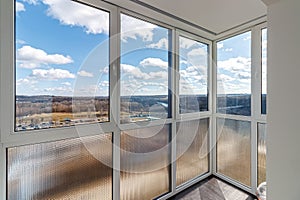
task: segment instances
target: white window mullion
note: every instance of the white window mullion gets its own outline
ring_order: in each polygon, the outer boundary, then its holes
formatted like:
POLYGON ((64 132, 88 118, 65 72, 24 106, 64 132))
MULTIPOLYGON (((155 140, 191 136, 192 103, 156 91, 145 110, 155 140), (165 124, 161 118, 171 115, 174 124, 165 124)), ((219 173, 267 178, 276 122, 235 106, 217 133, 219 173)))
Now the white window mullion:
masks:
POLYGON ((113 133, 113 192, 113 200, 120 200, 120 142, 120 138, 121 132, 119 128, 120 120, 120 61, 120 38, 121 40, 120 33, 120 13, 119 9, 114 9, 110 15, 110 112, 111 112, 110 116, 110 120, 114 127, 115 127, 115 131, 113 133))
POLYGON ((6 176, 7 178, 6 171, 7 171, 6 168, 6 161, 7 163, 6 156, 6 149, 3 144, 0 144, 0 161, 1 159, 0 166, 0 197, 2 199, 6 199, 6 176))
POLYGON ((252 30, 251 55, 251 94, 252 92, 251 99, 251 106, 252 112, 251 110, 252 115, 251 120, 251 183, 252 193, 255 193, 257 186, 257 118, 258 120, 261 114, 261 66, 261 32, 259 27, 254 27, 252 30))
POLYGON ((0 28, 1 32, 0 37, 1 44, 0 48, 1 52, 0 57, 0 83, 1 87, 0 91, 1 101, 0 111, 1 119, 0 125, 1 131, 1 142, 8 140, 9 136, 13 131, 14 121, 14 112, 15 108, 14 102, 15 80, 14 57, 14 5, 15 1, 1 0, 0 5, 0 28))
POLYGON ((171 37, 172 46, 171 44, 172 49, 170 49, 170 50, 172 54, 172 60, 171 77, 168 77, 172 80, 171 82, 172 100, 172 104, 171 109, 172 109, 171 140, 171 173, 170 171, 171 179, 171 186, 170 190, 171 194, 176 192, 176 159, 177 155, 176 148, 176 131, 177 133, 176 126, 176 120, 178 116, 178 106, 177 108, 178 102, 178 91, 179 93, 178 86, 178 64, 178 34, 176 30, 172 28, 172 39, 171 37))
POLYGON ((4 142, 8 137, 13 130, 12 128, 14 120, 12 120, 14 115, 14 100, 13 96, 14 92, 14 52, 14 5, 15 1, 5 0, 0 0, 0 28, 1 32, 0 37, 0 98, 1 96, 0 105, 0 164, 0 199, 7 199, 6 196, 7 187, 6 182, 7 173, 6 166, 7 166, 6 159, 6 148, 4 142))
POLYGON ((179 85, 180 80, 179 67, 179 36, 180 34, 176 28, 175 35, 175 37, 173 41, 174 41, 175 51, 174 50, 175 56, 175 71, 174 76, 175 82, 175 86, 174 90, 175 94, 175 102, 174 111, 175 111, 174 115, 176 120, 178 120, 180 119, 179 108, 179 103, 180 99, 179 94, 179 89, 180 83, 179 85))
POLYGON ((211 165, 212 174, 216 174, 217 172, 217 167, 216 158, 217 160, 216 153, 216 146, 217 140, 216 142, 217 134, 216 122, 216 118, 217 108, 216 110, 217 102, 216 104, 217 100, 217 43, 218 42, 214 41, 212 47, 212 63, 211 68, 212 66, 212 72, 211 76, 212 80, 212 89, 211 93, 212 99, 212 114, 213 112, 212 118, 211 131, 212 129, 211 136, 211 142, 212 166, 211 165))

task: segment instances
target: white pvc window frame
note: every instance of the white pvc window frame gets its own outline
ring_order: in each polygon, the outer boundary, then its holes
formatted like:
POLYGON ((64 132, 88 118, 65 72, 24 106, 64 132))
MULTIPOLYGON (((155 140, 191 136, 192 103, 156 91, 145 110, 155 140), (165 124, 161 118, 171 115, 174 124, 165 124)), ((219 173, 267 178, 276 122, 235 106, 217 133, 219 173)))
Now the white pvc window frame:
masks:
MULTIPOLYGON (((257 186, 256 182, 257 178, 257 123, 266 123, 266 116, 261 114, 260 110, 261 82, 260 76, 261 72, 260 62, 261 58, 261 29, 266 27, 266 18, 253 21, 249 24, 245 24, 240 27, 215 35, 196 28, 152 10, 130 2, 121 2, 119 7, 102 1, 92 0, 80 0, 79 2, 110 12, 110 36, 114 36, 110 40, 110 103, 110 116, 110 121, 101 123, 102 132, 112 132, 115 146, 120 146, 120 134, 122 130, 127 130, 141 128, 135 124, 121 124, 112 117, 119 119, 120 109, 120 86, 118 82, 120 75, 120 39, 119 35, 120 31, 120 17, 121 13, 129 15, 172 30, 172 36, 171 40, 172 52, 178 53, 180 35, 209 45, 210 61, 208 64, 208 99, 208 111, 204 112, 183 114, 179 114, 178 103, 178 93, 179 77, 173 72, 179 69, 178 57, 173 54, 171 62, 173 70, 171 77, 171 87, 175 92, 172 96, 172 117, 165 121, 159 120, 152 122, 151 126, 159 125, 165 123, 170 125, 172 131, 171 135, 173 142, 172 141, 171 155, 172 159, 176 159, 176 124, 177 122, 208 118, 209 120, 209 142, 211 151, 209 157, 209 173, 201 175, 176 188, 176 162, 172 162, 170 168, 171 177, 170 192, 158 199, 166 199, 178 193, 196 183, 208 177, 212 174, 227 181, 240 188, 254 194, 257 186), (223 115, 216 112, 216 42, 229 37, 246 31, 247 29, 252 31, 251 53, 252 63, 251 81, 252 87, 251 103, 252 115, 250 116, 223 115), (246 121, 251 121, 251 188, 245 186, 220 174, 216 173, 216 153, 215 149, 216 139, 216 120, 218 117, 246 121), (112 94, 112 88, 115 88, 118 92, 112 94)), ((0 115, 1 119, 0 126, 0 198, 6 199, 6 149, 10 147, 54 141, 78 137, 75 127, 56 128, 50 129, 21 132, 14 132, 15 86, 14 25, 14 7, 15 1, 7 0, 0 1, 0 27, 1 31, 0 38, 0 110, 0 115)), ((120 172, 117 170, 113 170, 113 200, 120 200, 120 172)), ((86 130, 86 136, 97 134, 97 124, 80 125, 81 130, 86 130)), ((120 153, 116 147, 113 148, 113 165, 115 169, 120 169, 120 153)))
POLYGON ((206 39, 196 35, 187 32, 182 30, 177 29, 176 32, 176 48, 175 52, 176 56, 176 72, 178 72, 178 75, 176 83, 176 94, 178 94, 176 100, 176 108, 178 108, 176 112, 176 118, 187 119, 199 118, 205 116, 210 117, 212 114, 212 97, 211 93, 212 89, 212 77, 211 79, 212 71, 212 41, 206 39), (183 113, 181 114, 179 110, 179 84, 180 74, 179 70, 180 60, 179 58, 180 54, 180 46, 179 41, 180 37, 186 38, 206 45, 208 46, 207 59, 207 90, 208 106, 208 110, 206 111, 202 111, 187 113, 183 113))
POLYGON ((215 95, 214 102, 214 118, 214 138, 213 144, 217 143, 216 135, 217 131, 216 128, 216 124, 217 118, 230 119, 242 121, 246 121, 251 122, 251 134, 250 138, 251 142, 251 186, 249 187, 224 175, 217 172, 216 150, 214 147, 213 156, 213 169, 212 173, 216 176, 250 193, 255 194, 257 186, 257 123, 266 123, 266 115, 261 115, 261 49, 261 30, 267 27, 267 23, 264 22, 257 25, 254 25, 243 29, 237 30, 233 30, 223 33, 221 37, 214 41, 214 58, 216 64, 217 62, 217 42, 233 37, 251 30, 251 116, 247 116, 226 114, 218 113, 216 109, 217 87, 217 67, 218 66, 214 65, 213 74, 214 83, 213 94, 215 95))

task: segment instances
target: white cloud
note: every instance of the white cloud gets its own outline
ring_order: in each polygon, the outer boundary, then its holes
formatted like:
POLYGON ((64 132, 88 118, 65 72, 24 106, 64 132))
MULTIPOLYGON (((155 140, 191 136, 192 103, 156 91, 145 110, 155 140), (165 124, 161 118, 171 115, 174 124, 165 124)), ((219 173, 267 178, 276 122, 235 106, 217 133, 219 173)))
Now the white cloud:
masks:
POLYGON ((143 72, 138 68, 131 65, 125 64, 121 64, 121 70, 124 75, 127 75, 135 77, 133 78, 142 79, 146 79, 146 80, 151 78, 149 74, 143 72))
POLYGON ((100 73, 107 74, 109 73, 109 68, 107 65, 106 67, 102 67, 100 70, 100 73))
POLYGON ((146 81, 134 79, 131 79, 127 81, 123 80, 121 82, 121 95, 143 95, 147 94, 148 95, 167 94, 168 83, 167 82, 158 82, 146 81))
POLYGON ((207 94, 207 83, 204 81, 199 81, 203 79, 199 77, 201 79, 197 80, 193 78, 184 78, 180 79, 180 84, 179 86, 180 94, 207 94))
POLYGON ((157 58, 147 58, 143 60, 140 63, 141 66, 146 67, 159 67, 163 69, 167 69, 168 67, 168 62, 161 60, 163 59, 157 58))
POLYGON ((23 2, 25 2, 29 4, 37 5, 39 1, 40 0, 23 0, 23 2))
POLYGON ((196 71, 196 74, 205 75, 207 74, 207 67, 205 66, 190 66, 186 68, 186 71, 189 73, 195 73, 196 71))
POLYGON ((131 65, 125 64, 121 64, 121 72, 124 80, 127 79, 148 80, 146 81, 149 81, 155 79, 167 79, 168 77, 168 75, 167 71, 150 71, 146 73, 146 72, 141 71, 141 69, 137 67, 131 65))
POLYGON ((189 51, 187 55, 190 56, 206 56, 207 54, 207 52, 202 48, 198 48, 194 49, 191 49, 193 50, 189 51))
POLYGON ((239 83, 240 84, 228 82, 221 82, 223 83, 218 83, 218 89, 217 87, 218 94, 243 94, 250 93, 251 89, 250 90, 249 84, 239 83))
POLYGON ((48 70, 42 69, 34 69, 32 70, 32 74, 29 76, 36 78, 36 79, 49 80, 54 80, 70 78, 71 79, 75 78, 75 75, 66 70, 60 69, 56 69, 52 68, 48 70))
POLYGON ((147 22, 122 14, 121 17, 121 29, 122 41, 127 42, 127 40, 128 38, 137 40, 136 39, 139 37, 142 38, 143 41, 152 41, 153 37, 153 30, 158 27, 157 26, 153 24, 147 22))
POLYGON ((180 93, 183 94, 206 94, 207 90, 207 67, 203 66, 190 66, 185 69, 180 70, 180 93))
POLYGON ((156 86, 154 87, 159 86, 164 86, 164 87, 168 85, 168 84, 167 80, 166 82, 145 82, 137 83, 142 85, 145 86, 156 86))
POLYGON ((251 70, 251 58, 239 57, 235 57, 237 58, 231 58, 227 60, 222 61, 218 61, 217 66, 218 66, 218 70, 225 70, 231 73, 237 73, 241 71, 250 72, 251 70))
POLYGON ((224 47, 224 44, 222 42, 218 42, 217 44, 217 48, 220 49, 224 47))
POLYGON ((193 40, 186 38, 182 37, 181 36, 179 40, 180 46, 180 48, 188 49, 195 45, 197 45, 197 42, 193 40))
POLYGON ((251 79, 251 74, 248 72, 239 72, 238 75, 239 79, 251 79))
POLYGON ((16 41, 17 44, 22 44, 20 45, 26 44, 26 42, 22 40, 18 39, 16 41))
POLYGON ((164 38, 160 39, 157 43, 153 43, 146 46, 150 48, 164 49, 168 49, 168 42, 167 38, 164 38))
POLYGON ((48 54, 43 50, 34 48, 30 46, 24 46, 17 50, 16 58, 20 68, 28 68, 30 69, 39 67, 40 65, 57 64, 66 64, 74 62, 70 56, 65 56, 58 54, 48 54))
POLYGON ((18 79, 16 82, 17 87, 18 86, 23 85, 32 85, 36 83, 37 83, 37 81, 29 78, 20 78, 22 79, 18 79))
POLYGON ((69 87, 62 86, 64 87, 53 87, 45 88, 44 87, 43 92, 51 93, 55 92, 57 94, 64 95, 73 93, 73 88, 69 87))
POLYGON ((67 0, 42 0, 44 4, 48 5, 49 7, 47 11, 47 14, 55 19, 59 20, 62 24, 66 25, 83 27, 87 33, 96 34, 102 33, 109 34, 109 15, 108 13, 95 8, 78 3, 73 1, 67 0), (68 10, 66 13, 66 9, 68 10))
POLYGON ((165 71, 160 71, 156 72, 151 72, 149 73, 150 77, 154 79, 157 78, 167 79, 168 77, 168 73, 165 71))
POLYGON ((91 77, 95 76, 91 73, 84 70, 80 71, 79 71, 76 73, 80 76, 85 77, 91 77))
POLYGON ((218 80, 218 82, 222 83, 220 82, 225 82, 223 83, 227 82, 225 83, 230 82, 236 80, 231 76, 224 74, 218 74, 217 78, 218 80))
POLYGON ((242 39, 245 41, 246 41, 251 39, 251 36, 248 36, 242 39))
POLYGON ((109 94, 109 92, 108 87, 105 86, 105 82, 101 82, 103 83, 96 84, 92 84, 84 85, 80 87, 76 87, 73 94, 75 96, 108 96, 109 94))
POLYGON ((227 60, 218 62, 218 73, 219 71, 218 78, 218 90, 220 94, 241 94, 250 93, 251 91, 251 58, 239 57, 235 57, 237 58, 231 58, 227 60))
POLYGON ((67 86, 71 86, 72 84, 69 82, 64 82, 60 84, 67 86))
POLYGON ((224 43, 222 42, 218 42, 217 44, 217 48, 223 51, 227 52, 231 52, 233 49, 232 48, 228 48, 224 49, 224 43))
POLYGON ((20 3, 21 2, 16 2, 16 9, 15 7, 16 11, 17 12, 25 11, 25 7, 24 4, 20 3))
POLYGON ((226 52, 232 52, 233 50, 233 48, 227 48, 223 50, 226 52))
POLYGON ((109 87, 109 81, 101 81, 98 85, 101 87, 109 87))
POLYGON ((180 64, 182 64, 187 65, 188 63, 186 60, 180 59, 180 64))

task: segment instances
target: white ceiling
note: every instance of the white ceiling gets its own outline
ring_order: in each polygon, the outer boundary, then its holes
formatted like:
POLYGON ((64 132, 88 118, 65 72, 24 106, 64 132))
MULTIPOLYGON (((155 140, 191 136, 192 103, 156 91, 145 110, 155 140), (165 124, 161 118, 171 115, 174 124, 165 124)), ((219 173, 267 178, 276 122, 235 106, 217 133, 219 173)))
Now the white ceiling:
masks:
POLYGON ((209 30, 215 33, 219 33, 252 20, 262 16, 266 15, 267 9, 264 3, 260 0, 136 0, 157 8, 164 11, 209 30))

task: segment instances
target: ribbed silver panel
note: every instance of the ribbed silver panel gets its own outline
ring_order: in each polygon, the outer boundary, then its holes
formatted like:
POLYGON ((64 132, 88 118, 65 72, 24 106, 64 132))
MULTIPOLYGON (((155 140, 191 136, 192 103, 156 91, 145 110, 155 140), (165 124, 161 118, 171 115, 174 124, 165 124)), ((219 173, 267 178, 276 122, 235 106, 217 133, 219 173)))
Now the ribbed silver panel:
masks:
POLYGON ((217 122, 217 172, 227 176, 245 185, 250 186, 251 182, 251 141, 250 137, 251 133, 251 122, 242 121, 227 119, 218 119, 217 122))
POLYGON ((199 121, 199 120, 183 122, 177 124, 177 130, 176 143, 177 143, 176 150, 177 154, 176 177, 176 184, 177 186, 208 171, 208 147, 209 137, 208 133, 209 125, 209 119, 203 119, 199 121))
POLYGON ((167 145, 169 140, 169 126, 167 125, 133 130, 122 132, 121 137, 121 170, 122 168, 121 177, 121 200, 145 200, 152 199, 169 191, 169 167, 170 149, 167 145))
POLYGON ((266 124, 258 123, 258 134, 257 141, 258 139, 257 148, 258 148, 257 151, 258 155, 257 156, 257 161, 258 179, 258 185, 263 182, 266 181, 266 124))
POLYGON ((112 133, 88 137, 64 140, 53 142, 45 143, 9 148, 7 152, 8 174, 8 200, 25 199, 84 199, 107 200, 112 199, 112 168, 99 161, 103 161, 111 165, 112 161, 112 133))

